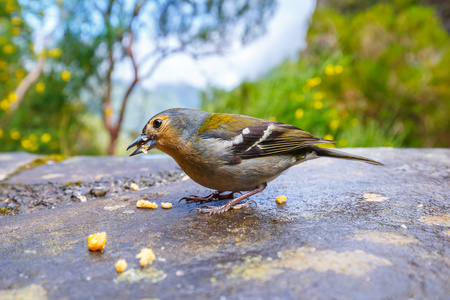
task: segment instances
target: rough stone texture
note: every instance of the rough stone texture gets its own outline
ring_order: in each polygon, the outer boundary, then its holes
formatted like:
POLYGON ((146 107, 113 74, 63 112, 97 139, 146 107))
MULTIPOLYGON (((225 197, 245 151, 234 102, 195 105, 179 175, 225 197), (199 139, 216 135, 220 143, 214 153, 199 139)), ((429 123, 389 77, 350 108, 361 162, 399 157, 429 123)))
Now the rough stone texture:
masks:
POLYGON ((82 181, 84 182, 95 181, 105 177, 118 177, 144 175, 161 171, 174 169, 178 166, 171 158, 165 155, 142 155, 134 157, 120 156, 106 157, 96 156, 72 157, 59 163, 47 165, 43 165, 19 174, 8 179, 4 183, 11 183, 32 184, 52 182, 71 182, 82 181))
MULTIPOLYGON (((109 299, 113 298, 128 299, 153 298, 166 299, 256 299, 406 299, 447 299, 450 292, 450 149, 366 149, 344 149, 349 152, 379 160, 387 165, 382 167, 355 162, 322 158, 294 167, 269 184, 264 192, 252 197, 258 204, 257 208, 230 211, 220 215, 199 215, 189 212, 196 204, 177 203, 179 198, 192 194, 205 195, 208 191, 189 180, 90 200, 83 203, 0 219, 0 299, 34 293, 41 299, 109 299), (104 252, 90 252, 87 247, 87 235, 106 230, 108 238, 104 252), (157 261, 142 270, 136 256, 143 247, 153 248, 157 261), (173 203, 173 209, 148 210, 136 208, 137 199, 173 203), (121 258, 128 260, 128 270, 118 276, 113 265, 121 258), (274 198, 280 195, 288 196, 286 204, 277 206, 274 198)), ((148 167, 151 171, 156 160, 148 160, 148 167)), ((23 173, 9 179, 14 183, 23 173)), ((131 157, 123 164, 133 164, 131 157)))

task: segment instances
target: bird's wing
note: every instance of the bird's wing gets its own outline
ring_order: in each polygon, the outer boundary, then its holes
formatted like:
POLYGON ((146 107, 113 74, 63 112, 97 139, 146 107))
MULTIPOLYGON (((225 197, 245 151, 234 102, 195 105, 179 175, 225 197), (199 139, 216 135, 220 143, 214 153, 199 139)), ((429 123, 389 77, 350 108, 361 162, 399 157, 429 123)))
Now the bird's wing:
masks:
MULTIPOLYGON (((332 141, 324 140, 313 136, 309 133, 303 130, 293 126, 273 121, 267 121, 254 118, 241 116, 235 119, 228 119, 224 122, 218 122, 221 120, 216 116, 214 126, 208 126, 208 130, 201 132, 200 137, 205 138, 213 138, 220 139, 231 146, 232 156, 244 159, 248 159, 262 156, 288 153, 314 144, 323 143, 332 143, 332 141)), ((234 115, 223 115, 227 117, 234 115)))

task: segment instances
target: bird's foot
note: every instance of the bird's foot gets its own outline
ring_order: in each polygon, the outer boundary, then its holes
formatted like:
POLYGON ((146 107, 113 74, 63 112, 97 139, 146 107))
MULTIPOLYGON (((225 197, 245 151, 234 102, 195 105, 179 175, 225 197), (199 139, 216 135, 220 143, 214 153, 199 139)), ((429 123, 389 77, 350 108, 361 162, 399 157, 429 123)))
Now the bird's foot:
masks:
POLYGON ((249 200, 241 204, 237 204, 231 207, 232 209, 236 209, 249 208, 251 203, 253 203, 257 208, 257 204, 256 202, 252 200, 249 200))
POLYGON ((221 206, 204 206, 201 208, 197 208, 191 209, 189 213, 193 211, 195 211, 198 213, 203 214, 207 214, 211 215, 216 214, 220 214, 229 210, 230 209, 236 209, 249 208, 251 203, 255 204, 255 206, 257 206, 256 202, 252 200, 249 200, 244 203, 240 204, 230 205, 226 204, 221 206))
POLYGON ((189 212, 196 211, 197 213, 208 214, 220 214, 227 211, 232 208, 237 209, 245 208, 249 207, 249 204, 252 203, 256 204, 253 199, 241 204, 237 204, 243 200, 264 190, 267 185, 265 182, 255 189, 229 201, 225 204, 221 206, 205 206, 201 208, 194 208, 189 212))
POLYGON ((209 202, 215 200, 221 200, 234 198, 234 193, 236 193, 237 192, 233 192, 226 194, 221 194, 224 192, 220 191, 215 191, 209 195, 205 196, 201 196, 191 195, 188 197, 184 197, 179 200, 179 202, 183 201, 184 200, 187 202, 193 202, 203 204, 201 203, 209 202))

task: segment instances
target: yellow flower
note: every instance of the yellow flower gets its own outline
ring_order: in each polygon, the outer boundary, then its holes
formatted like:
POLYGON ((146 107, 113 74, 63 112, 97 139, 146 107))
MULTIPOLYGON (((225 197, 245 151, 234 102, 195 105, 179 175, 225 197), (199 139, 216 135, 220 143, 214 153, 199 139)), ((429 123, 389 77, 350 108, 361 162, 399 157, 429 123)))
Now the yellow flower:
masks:
POLYGON ((14 4, 10 2, 7 2, 6 6, 5 11, 9 14, 14 12, 16 8, 14 4))
POLYGON ((351 121, 351 125, 354 127, 358 125, 359 124, 359 120, 357 118, 353 118, 351 121))
POLYGON ((4 132, 0 127, 0 138, 2 138, 4 134, 4 132))
POLYGON ((304 110, 302 108, 298 108, 295 112, 295 117, 298 119, 302 118, 304 114, 304 110))
POLYGON ((21 17, 15 16, 12 19, 11 17, 11 22, 12 24, 17 26, 22 24, 22 20, 19 18, 21 17))
POLYGON ((67 82, 68 81, 70 80, 71 76, 70 72, 66 70, 62 72, 61 76, 62 80, 67 82))
POLYGON ((15 71, 16 78, 20 80, 24 78, 26 74, 24 70, 20 69, 19 69, 15 71))
POLYGON ((328 134, 324 136, 324 139, 328 140, 332 140, 335 138, 330 134, 328 134))
POLYGON ((332 65, 330 64, 326 66, 324 70, 324 71, 327 76, 331 76, 335 75, 335 67, 332 65))
POLYGON ((36 152, 39 148, 38 144, 32 144, 31 148, 29 149, 33 152, 36 152))
POLYGON ((29 140, 34 143, 37 142, 37 135, 35 134, 30 134, 29 136, 29 140))
POLYGON ((345 139, 341 139, 343 140, 339 140, 337 145, 339 146, 337 147, 344 147, 348 146, 348 141, 345 139))
POLYGON ((16 130, 14 129, 10 131, 10 135, 11 139, 15 140, 19 140, 21 136, 21 134, 16 130))
POLYGON ((342 65, 337 65, 336 67, 335 65, 334 71, 337 75, 338 74, 342 73, 344 69, 342 65))
POLYGON ((336 130, 339 126, 339 122, 340 124, 339 120, 335 119, 331 121, 329 125, 329 128, 332 130, 336 130))
POLYGON ((41 135, 40 139, 42 143, 48 143, 51 139, 52 138, 50 134, 49 133, 45 133, 41 135))
POLYGON ((327 143, 323 144, 317 145, 323 148, 334 148, 336 147, 335 144, 331 143, 327 143))
POLYGON ((13 27, 11 30, 11 34, 14 35, 20 35, 21 33, 21 29, 18 27, 13 27))
POLYGON ((10 105, 8 100, 6 99, 2 100, 0 103, 0 107, 3 111, 7 111, 8 110, 10 105))
POLYGON ((314 107, 314 108, 318 110, 323 108, 323 102, 319 101, 315 101, 313 105, 314 107))
POLYGON ((6 61, 2 60, 0 60, 0 69, 7 69, 8 67, 8 63, 6 61))
POLYGON ((105 112, 104 112, 106 116, 111 116, 113 114, 113 110, 110 108, 105 109, 105 112))
POLYGON ((306 85, 310 88, 312 88, 319 85, 321 82, 322 81, 320 77, 313 77, 315 78, 308 79, 306 85))
POLYGON ((10 44, 6 44, 8 45, 3 46, 3 52, 6 54, 10 54, 14 53, 15 50, 14 45, 10 44))
POLYGON ((315 93, 314 92, 313 99, 314 100, 319 101, 323 99, 325 95, 325 93, 320 91, 315 93))
POLYGON ((26 149, 31 148, 32 146, 32 142, 30 140, 26 139, 22 139, 21 142, 21 146, 26 149))
POLYGON ((57 58, 61 56, 62 52, 61 49, 57 48, 53 48, 55 49, 49 49, 48 51, 48 55, 51 57, 57 58))
POLYGON ((8 98, 9 102, 13 102, 17 100, 18 98, 15 92, 13 91, 12 91, 8 93, 8 98))
POLYGON ((40 82, 36 84, 35 89, 38 94, 42 94, 45 90, 45 84, 41 82, 40 82))

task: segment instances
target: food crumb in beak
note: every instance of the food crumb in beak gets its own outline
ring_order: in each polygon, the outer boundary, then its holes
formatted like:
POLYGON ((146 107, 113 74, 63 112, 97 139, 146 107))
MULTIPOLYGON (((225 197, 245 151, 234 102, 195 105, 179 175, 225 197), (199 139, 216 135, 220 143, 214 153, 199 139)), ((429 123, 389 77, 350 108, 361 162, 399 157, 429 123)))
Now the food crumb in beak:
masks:
POLYGON ((142 148, 141 149, 144 154, 148 154, 149 152, 148 148, 150 147, 148 145, 144 145, 140 147, 142 148))

